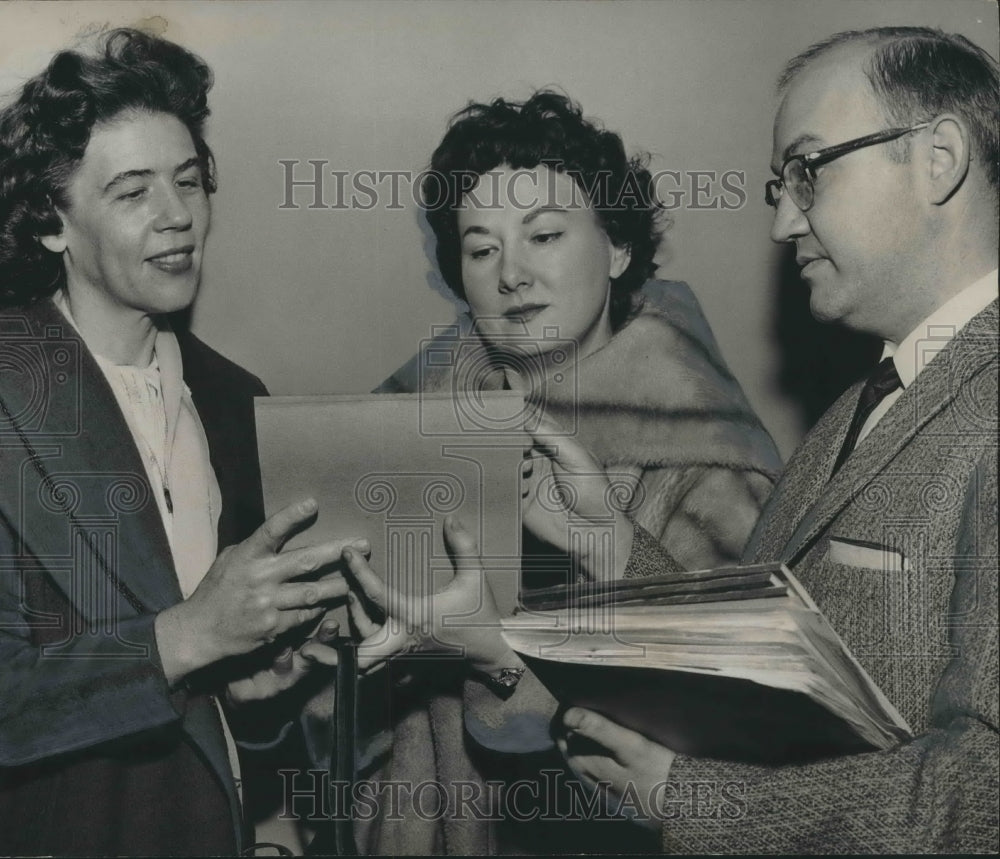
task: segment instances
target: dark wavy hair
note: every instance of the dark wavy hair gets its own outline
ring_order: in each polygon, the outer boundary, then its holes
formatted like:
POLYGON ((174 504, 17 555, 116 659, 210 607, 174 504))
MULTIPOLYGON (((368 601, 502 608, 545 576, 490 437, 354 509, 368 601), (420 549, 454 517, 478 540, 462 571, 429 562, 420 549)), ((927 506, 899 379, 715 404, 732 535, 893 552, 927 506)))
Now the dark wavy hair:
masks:
POLYGON ((619 328, 633 311, 633 295, 658 268, 653 261, 665 223, 662 204, 657 199, 646 156, 629 157, 619 136, 584 118, 580 106, 563 94, 541 89, 522 103, 497 98, 489 104, 473 103, 453 116, 446 134, 432 156, 430 168, 421 185, 422 206, 436 238, 436 257, 444 280, 458 297, 465 298, 461 275, 461 249, 456 210, 465 194, 475 186, 480 176, 504 164, 516 169, 533 169, 541 164, 568 174, 587 195, 606 234, 615 246, 630 249, 629 267, 611 284, 610 313, 612 327, 619 328))
MULTIPOLYGON (((801 71, 815 59, 844 44, 870 44, 874 50, 864 70, 888 122, 900 126, 928 120, 941 113, 952 112, 962 117, 969 126, 975 152, 981 161, 987 180, 995 192, 1000 189, 1000 134, 997 127, 1000 110, 1000 71, 994 58, 963 36, 925 27, 882 27, 864 30, 840 32, 811 46, 788 62, 778 81, 778 93, 785 91, 801 71)), ((907 136, 886 146, 885 151, 893 160, 906 161, 909 156, 911 138, 907 136)))
POLYGON ((57 53, 44 71, 26 82, 16 100, 0 112, 0 305, 26 305, 55 293, 66 281, 61 257, 44 249, 36 237, 59 233, 62 227, 55 208, 68 208, 67 186, 86 149, 95 126, 130 111, 167 113, 179 119, 190 132, 201 166, 204 187, 209 194, 216 189, 214 158, 202 134, 208 113, 207 94, 213 82, 211 70, 204 61, 178 45, 134 29, 116 29, 101 37, 98 53, 92 56, 69 50, 57 53))

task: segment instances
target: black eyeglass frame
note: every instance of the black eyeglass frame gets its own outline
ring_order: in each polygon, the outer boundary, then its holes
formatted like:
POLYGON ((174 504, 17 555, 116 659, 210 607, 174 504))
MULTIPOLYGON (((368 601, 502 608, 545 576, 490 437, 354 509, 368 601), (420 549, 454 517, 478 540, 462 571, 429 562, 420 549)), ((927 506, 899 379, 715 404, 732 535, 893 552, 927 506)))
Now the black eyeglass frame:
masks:
POLYGON ((897 139, 909 133, 928 127, 931 122, 923 122, 913 126, 890 128, 812 152, 796 154, 788 157, 781 166, 780 178, 768 180, 765 184, 765 202, 773 208, 777 208, 784 192, 788 187, 786 176, 789 165, 796 161, 802 162, 806 185, 809 189, 809 200, 800 202, 791 194, 792 202, 804 213, 811 208, 815 199, 815 189, 813 184, 816 178, 815 169, 854 151, 871 146, 897 139))

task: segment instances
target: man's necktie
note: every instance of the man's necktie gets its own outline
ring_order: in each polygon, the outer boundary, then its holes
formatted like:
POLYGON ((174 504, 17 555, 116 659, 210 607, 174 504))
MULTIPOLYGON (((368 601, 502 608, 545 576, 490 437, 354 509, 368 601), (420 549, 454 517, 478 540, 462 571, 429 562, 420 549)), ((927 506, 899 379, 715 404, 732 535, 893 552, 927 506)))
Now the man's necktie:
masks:
POLYGON ((903 386, 891 357, 886 357, 872 372, 863 388, 848 432, 833 469, 833 474, 836 474, 856 446, 863 426, 880 402, 891 393, 903 386))

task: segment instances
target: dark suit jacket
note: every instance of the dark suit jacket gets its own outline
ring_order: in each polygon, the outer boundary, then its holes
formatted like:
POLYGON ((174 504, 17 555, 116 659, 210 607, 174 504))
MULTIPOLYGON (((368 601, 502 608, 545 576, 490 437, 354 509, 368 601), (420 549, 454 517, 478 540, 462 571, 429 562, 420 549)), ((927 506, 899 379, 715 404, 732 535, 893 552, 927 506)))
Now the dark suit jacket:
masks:
MULTIPOLYGON (((218 854, 235 852, 243 841, 243 823, 218 715, 208 695, 215 687, 208 673, 186 691, 170 692, 162 672, 153 629, 155 614, 182 599, 167 540, 137 449, 111 390, 86 347, 50 301, 26 309, 0 311, 0 621, 0 854, 218 854)), ((178 332, 185 378, 204 426, 223 502, 219 525, 220 547, 244 539, 263 519, 251 398, 267 393, 261 382, 187 333, 178 332)))
POLYGON ((846 392, 813 429, 791 460, 763 513, 745 554, 746 562, 782 560, 791 567, 856 657, 913 729, 914 738, 894 749, 831 759, 807 765, 769 768, 679 757, 671 770, 673 812, 662 828, 667 852, 724 853, 841 853, 996 852, 998 848, 998 727, 997 484, 998 308, 996 300, 969 323, 918 376, 831 480, 832 466, 848 429, 861 384, 846 392), (705 792, 742 797, 742 803, 708 803, 705 792))

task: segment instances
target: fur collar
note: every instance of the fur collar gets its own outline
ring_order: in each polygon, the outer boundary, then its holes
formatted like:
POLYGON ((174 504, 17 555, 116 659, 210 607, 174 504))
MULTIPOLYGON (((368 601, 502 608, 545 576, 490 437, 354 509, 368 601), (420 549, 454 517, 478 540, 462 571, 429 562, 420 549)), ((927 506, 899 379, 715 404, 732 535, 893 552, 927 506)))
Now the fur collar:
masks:
MULTIPOLYGON (((638 313, 603 347, 562 372, 554 373, 527 395, 584 444, 605 465, 652 467, 715 466, 761 473, 773 478, 782 467, 775 445, 749 405, 740 386, 725 364, 710 328, 692 291, 682 282, 652 280, 643 285, 638 313)), ((436 332, 437 336, 378 388, 380 392, 443 392, 458 389, 499 387, 502 379, 467 315, 436 332)))

